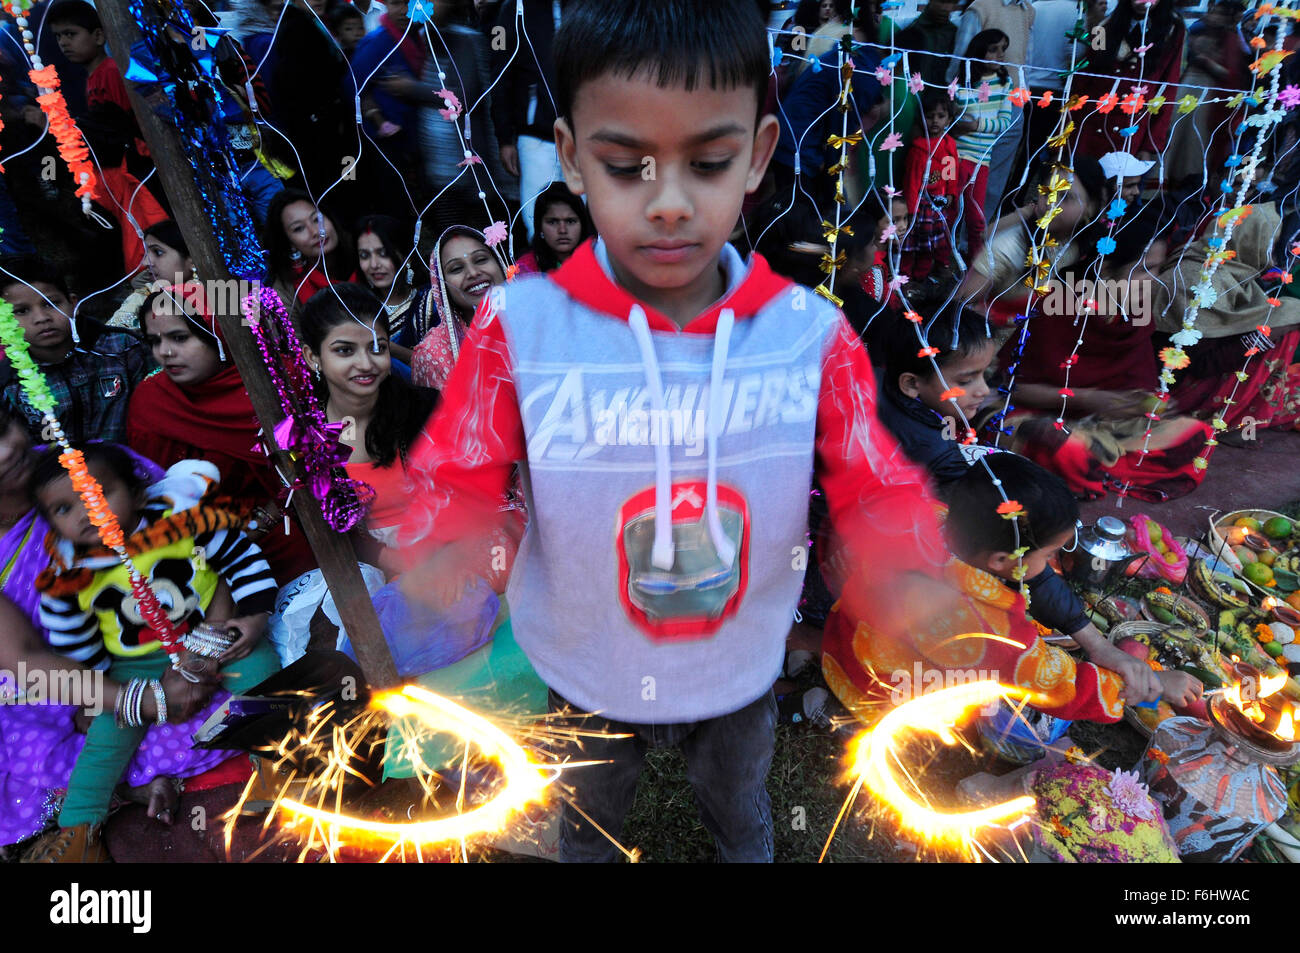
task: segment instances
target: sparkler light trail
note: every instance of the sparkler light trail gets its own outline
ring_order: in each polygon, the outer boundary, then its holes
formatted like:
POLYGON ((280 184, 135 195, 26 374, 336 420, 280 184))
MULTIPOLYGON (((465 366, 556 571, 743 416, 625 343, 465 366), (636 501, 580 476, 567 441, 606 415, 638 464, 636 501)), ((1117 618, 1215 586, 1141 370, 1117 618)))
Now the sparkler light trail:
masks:
POLYGON ((906 773, 899 754, 906 736, 918 732, 933 734, 949 746, 959 742, 952 728, 971 709, 999 699, 1023 699, 1027 693, 1022 689, 986 680, 959 685, 919 697, 889 711, 873 728, 858 737, 853 744, 850 776, 856 780, 844 810, 864 786, 896 816, 900 826, 930 841, 958 846, 974 854, 977 846, 976 835, 987 826, 1016 824, 1033 813, 1035 798, 1023 796, 977 810, 954 812, 938 811, 919 800, 898 781, 897 770, 906 773))
POLYGON ((531 803, 541 800, 554 775, 531 761, 522 747, 491 722, 443 697, 417 686, 409 685, 398 691, 375 697, 374 706, 396 718, 413 717, 432 731, 454 734, 477 746, 499 763, 504 775, 504 788, 489 801, 465 813, 432 820, 398 823, 370 820, 312 806, 287 797, 279 801, 279 807, 292 818, 306 818, 333 829, 330 833, 342 839, 369 838, 396 844, 428 845, 462 840, 473 835, 501 830, 512 815, 531 803))

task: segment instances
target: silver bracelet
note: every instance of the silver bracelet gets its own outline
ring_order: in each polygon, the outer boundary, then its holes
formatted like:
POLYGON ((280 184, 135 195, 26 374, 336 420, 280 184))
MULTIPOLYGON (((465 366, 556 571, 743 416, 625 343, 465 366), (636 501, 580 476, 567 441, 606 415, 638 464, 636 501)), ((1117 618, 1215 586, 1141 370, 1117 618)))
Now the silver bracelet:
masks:
POLYGON ((131 727, 139 727, 142 723, 142 709, 143 695, 146 684, 145 679, 133 679, 130 684, 131 693, 128 700, 128 708, 126 714, 127 725, 131 727))
POLYGON ((156 710, 156 725, 167 725, 167 701, 161 680, 155 679, 149 682, 155 700, 156 710))
POLYGON ((130 682, 120 685, 115 702, 114 711, 114 718, 116 726, 120 728, 125 727, 124 712, 125 707, 124 702, 129 689, 130 682))

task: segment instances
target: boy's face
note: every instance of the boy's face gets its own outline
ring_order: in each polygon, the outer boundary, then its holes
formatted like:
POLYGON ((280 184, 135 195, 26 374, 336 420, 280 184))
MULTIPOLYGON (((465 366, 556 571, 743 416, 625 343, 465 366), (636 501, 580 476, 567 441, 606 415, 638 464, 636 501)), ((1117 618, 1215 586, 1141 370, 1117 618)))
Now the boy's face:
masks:
POLYGON ((945 417, 954 416, 954 404, 969 422, 974 417, 989 391, 984 375, 996 355, 995 344, 990 341, 977 350, 942 366, 942 381, 939 374, 932 374, 922 379, 911 373, 900 374, 899 388, 905 395, 918 399, 926 406, 945 417), (954 399, 943 400, 940 395, 948 388, 962 388, 966 393, 954 399))
POLYGON ((67 22, 51 25, 60 50, 67 59, 73 63, 81 65, 91 63, 102 54, 105 41, 104 32, 100 29, 91 31, 81 26, 67 22))
POLYGON ((775 117, 764 116, 755 127, 755 91, 749 86, 720 89, 702 85, 687 93, 683 84, 661 88, 644 71, 635 78, 607 74, 578 88, 572 108, 572 127, 563 118, 555 122, 557 145, 567 184, 578 195, 586 194, 593 222, 606 244, 617 279, 640 299, 670 315, 688 305, 697 313, 712 302, 710 288, 719 291, 718 254, 736 224, 744 196, 758 188, 779 134, 775 117))
POLYGON ((1120 195, 1124 202, 1131 205, 1139 199, 1142 191, 1142 176, 1138 175, 1123 177, 1120 195))
POLYGON ((907 232, 909 225, 909 214, 908 207, 905 201, 896 198, 891 201, 891 207, 892 223, 901 242, 903 235, 907 232))
POLYGON ((350 51, 354 49, 365 35, 364 20, 357 18, 349 18, 340 24, 336 38, 341 48, 346 51, 350 51))
MULTIPOLYGON (((97 528, 92 524, 80 495, 73 486, 70 475, 64 473, 37 489, 36 500, 47 520, 58 535, 79 546, 92 547, 101 544, 97 528)), ((87 469, 102 487, 108 507, 128 535, 135 529, 137 511, 141 502, 128 486, 106 467, 90 462, 87 469)))
POLYGON ((62 359, 67 353, 71 341, 70 324, 71 301, 55 286, 38 281, 35 285, 11 284, 3 289, 3 297, 12 307, 15 318, 24 331, 33 359, 42 363, 50 363, 62 359))
MULTIPOLYGON (((1071 529, 1064 531, 1040 548, 1032 550, 1024 556, 1024 564, 1026 571, 1025 580, 1033 579, 1044 571, 1050 559, 1075 539, 1075 530, 1071 529)), ((981 559, 983 568, 1001 578, 1010 580, 1014 579, 1013 573, 1019 563, 1007 552, 984 553, 981 559)))
POLYGON ((942 106, 935 106, 925 116, 927 131, 930 138, 939 138, 946 134, 950 121, 949 109, 942 106))

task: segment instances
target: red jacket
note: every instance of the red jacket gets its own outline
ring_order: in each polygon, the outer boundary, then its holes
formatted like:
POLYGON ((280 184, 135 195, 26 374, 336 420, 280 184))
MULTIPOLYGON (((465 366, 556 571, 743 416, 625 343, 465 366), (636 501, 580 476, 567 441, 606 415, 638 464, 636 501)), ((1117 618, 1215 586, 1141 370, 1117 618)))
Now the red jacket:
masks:
POLYGON ((954 200, 961 194, 960 161, 955 140, 946 134, 936 141, 923 134, 913 140, 907 156, 904 186, 904 193, 910 214, 916 215, 922 190, 933 196, 949 196, 954 200))

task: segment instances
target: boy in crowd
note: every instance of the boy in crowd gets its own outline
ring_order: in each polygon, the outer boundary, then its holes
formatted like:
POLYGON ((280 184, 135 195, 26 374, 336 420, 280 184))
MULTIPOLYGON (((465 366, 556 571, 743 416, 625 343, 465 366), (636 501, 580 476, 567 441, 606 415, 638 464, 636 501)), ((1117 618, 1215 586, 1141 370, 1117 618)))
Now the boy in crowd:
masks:
POLYGON ((485 300, 444 393, 444 405, 410 458, 412 474, 424 483, 404 541, 437 550, 403 578, 408 592, 454 597, 474 567, 485 573, 493 553, 483 534, 521 461, 530 520, 508 589, 516 640, 552 691, 552 708, 582 712, 578 727, 608 732, 571 750, 572 759, 591 764, 566 771, 562 860, 611 860, 649 746, 680 746, 702 816, 725 861, 772 861, 772 816, 765 781, 774 748, 775 702, 772 694, 802 584, 811 475, 816 471, 852 565, 871 561, 870 585, 888 587, 897 571, 935 572, 944 555, 922 473, 908 464, 875 417, 873 376, 865 351, 841 315, 825 300, 772 274, 760 257, 745 262, 727 242, 745 196, 759 186, 779 133, 776 118, 760 113, 770 66, 762 21, 752 0, 585 0, 569 7, 555 47, 558 73, 556 139, 568 186, 586 199, 601 238, 583 245, 552 275, 518 279, 485 300))
POLYGON ((131 105, 122 76, 115 60, 107 55, 105 34, 99 16, 93 6, 83 0, 59 0, 47 15, 46 24, 57 40, 61 52, 70 62, 84 67, 87 71, 86 97, 88 109, 107 104, 115 105, 131 116, 131 105))
MULTIPOLYGON (((39 365, 56 400, 55 412, 70 440, 125 441, 127 408, 132 390, 156 368, 147 346, 132 335, 108 331, 103 324, 85 319, 78 321, 79 343, 73 341, 71 316, 77 299, 70 294, 62 275, 36 259, 9 259, 0 266, 0 296, 12 307, 15 318, 24 331, 32 359, 39 365)), ((9 361, 0 365, 0 399, 15 418, 24 422, 34 442, 48 442, 52 438, 43 434, 43 415, 25 401, 21 385, 9 361)))

